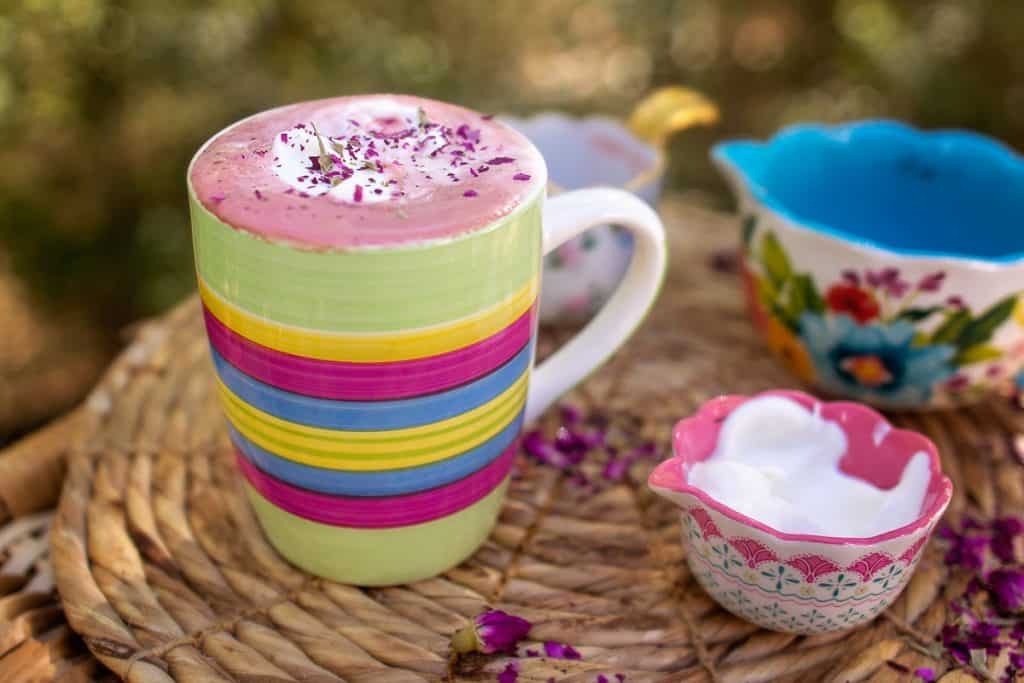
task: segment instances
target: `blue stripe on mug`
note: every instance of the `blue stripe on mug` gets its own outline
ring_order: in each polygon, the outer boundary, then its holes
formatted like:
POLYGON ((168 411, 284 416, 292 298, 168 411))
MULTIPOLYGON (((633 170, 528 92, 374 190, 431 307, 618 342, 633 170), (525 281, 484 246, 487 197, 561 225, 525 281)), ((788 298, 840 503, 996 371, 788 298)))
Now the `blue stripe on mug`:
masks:
POLYGON ((263 471, 285 482, 310 490, 328 494, 350 496, 393 496, 419 492, 454 482, 482 468, 498 457, 517 437, 522 427, 524 416, 521 412, 512 422, 492 438, 475 448, 459 455, 424 466, 375 472, 335 470, 313 467, 281 458, 254 444, 228 425, 231 439, 247 459, 263 471))
POLYGON ((531 362, 532 343, 527 343, 516 355, 502 366, 482 378, 448 391, 409 399, 385 401, 338 401, 307 396, 286 391, 261 382, 243 373, 228 362, 211 346, 211 352, 217 372, 224 384, 245 403, 284 420, 320 428, 355 431, 371 431, 401 429, 434 423, 468 412, 496 398, 526 372, 531 362))

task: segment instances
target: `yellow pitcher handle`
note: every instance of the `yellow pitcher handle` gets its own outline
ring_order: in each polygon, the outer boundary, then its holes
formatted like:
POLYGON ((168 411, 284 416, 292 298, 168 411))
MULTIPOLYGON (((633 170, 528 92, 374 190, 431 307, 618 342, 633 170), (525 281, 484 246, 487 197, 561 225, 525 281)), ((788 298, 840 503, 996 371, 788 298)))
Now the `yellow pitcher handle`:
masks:
POLYGON ((719 111, 717 106, 702 94, 692 89, 680 86, 670 86, 655 90, 638 103, 634 109, 628 123, 629 128, 634 134, 661 149, 671 134, 696 125, 711 125, 719 120, 719 111))

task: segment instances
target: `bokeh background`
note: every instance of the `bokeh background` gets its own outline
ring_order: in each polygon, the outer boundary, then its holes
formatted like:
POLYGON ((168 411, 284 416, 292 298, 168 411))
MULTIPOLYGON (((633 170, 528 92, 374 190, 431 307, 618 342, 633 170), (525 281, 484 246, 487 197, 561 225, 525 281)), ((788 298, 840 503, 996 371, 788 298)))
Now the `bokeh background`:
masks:
POLYGON ((1020 150, 1024 137, 1024 2, 957 0, 900 1, 892 0, 331 0, 231 0, 156 2, 141 0, 8 0, 0 5, 0 360, 0 441, 41 420, 78 398, 117 347, 125 324, 165 309, 194 287, 183 177, 186 165, 197 146, 223 126, 254 111, 297 100, 368 91, 406 92, 450 100, 487 112, 526 114, 547 108, 624 117, 639 98, 656 86, 676 83, 698 88, 720 105, 724 120, 714 129, 686 131, 672 142, 670 188, 694 202, 728 209, 728 195, 706 159, 709 146, 720 137, 762 135, 793 121, 892 116, 930 127, 967 127, 996 135, 1020 150))

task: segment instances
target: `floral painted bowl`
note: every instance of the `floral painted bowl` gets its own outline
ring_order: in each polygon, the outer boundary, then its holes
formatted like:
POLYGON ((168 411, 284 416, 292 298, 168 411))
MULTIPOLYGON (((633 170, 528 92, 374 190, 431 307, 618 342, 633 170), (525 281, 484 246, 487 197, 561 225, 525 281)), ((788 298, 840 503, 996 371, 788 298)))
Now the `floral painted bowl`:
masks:
POLYGON ((663 462, 651 473, 648 486, 680 507, 683 541, 690 570, 709 594, 728 611, 767 629, 791 633, 814 634, 849 629, 871 620, 895 601, 909 580, 926 542, 952 497, 952 483, 943 475, 935 446, 920 433, 893 428, 881 415, 863 405, 846 402, 822 403, 802 392, 773 390, 762 395, 785 396, 840 424, 850 445, 840 464, 841 471, 886 489, 896 485, 910 457, 922 450, 930 456, 932 474, 919 517, 912 523, 871 538, 849 538, 782 533, 720 503, 686 482, 691 464, 707 459, 714 451, 722 421, 749 397, 725 396, 709 401, 693 416, 678 422, 674 432, 674 457, 663 462))
MULTIPOLYGON (((597 116, 578 118, 559 113, 548 112, 525 118, 502 117, 503 121, 529 138, 540 150, 548 167, 551 193, 593 186, 615 186, 632 192, 654 206, 660 193, 667 160, 664 144, 672 133, 694 125, 711 123, 717 120, 717 108, 698 93, 684 88, 672 87, 655 91, 638 104, 628 125, 610 118, 597 116)), ((630 234, 613 225, 598 226, 567 242, 545 258, 539 317, 544 322, 578 322, 586 319, 602 307, 621 280, 629 264, 633 248, 630 234)))
POLYGON ((1019 303, 1024 281, 1024 159, 998 142, 974 133, 946 131, 924 132, 895 122, 871 121, 830 127, 802 125, 785 129, 767 142, 737 141, 716 146, 712 156, 733 186, 741 210, 745 289, 752 317, 773 351, 802 379, 831 394, 890 408, 919 409, 967 404, 1009 387, 1024 363, 1024 310, 1019 303))

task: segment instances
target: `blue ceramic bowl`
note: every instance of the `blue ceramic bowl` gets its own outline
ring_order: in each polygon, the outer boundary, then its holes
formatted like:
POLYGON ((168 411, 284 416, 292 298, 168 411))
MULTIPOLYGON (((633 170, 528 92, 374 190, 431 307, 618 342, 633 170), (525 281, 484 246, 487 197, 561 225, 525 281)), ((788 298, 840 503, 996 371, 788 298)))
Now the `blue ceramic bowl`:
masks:
POLYGON ((772 348, 798 376, 828 393, 891 408, 931 408, 964 404, 1008 388, 1024 362, 1024 320, 1018 304, 1024 285, 1024 159, 996 140, 966 131, 923 131, 892 121, 867 121, 834 126, 800 125, 785 129, 766 142, 736 141, 716 146, 712 155, 737 194, 742 223, 745 287, 752 317, 772 348))

